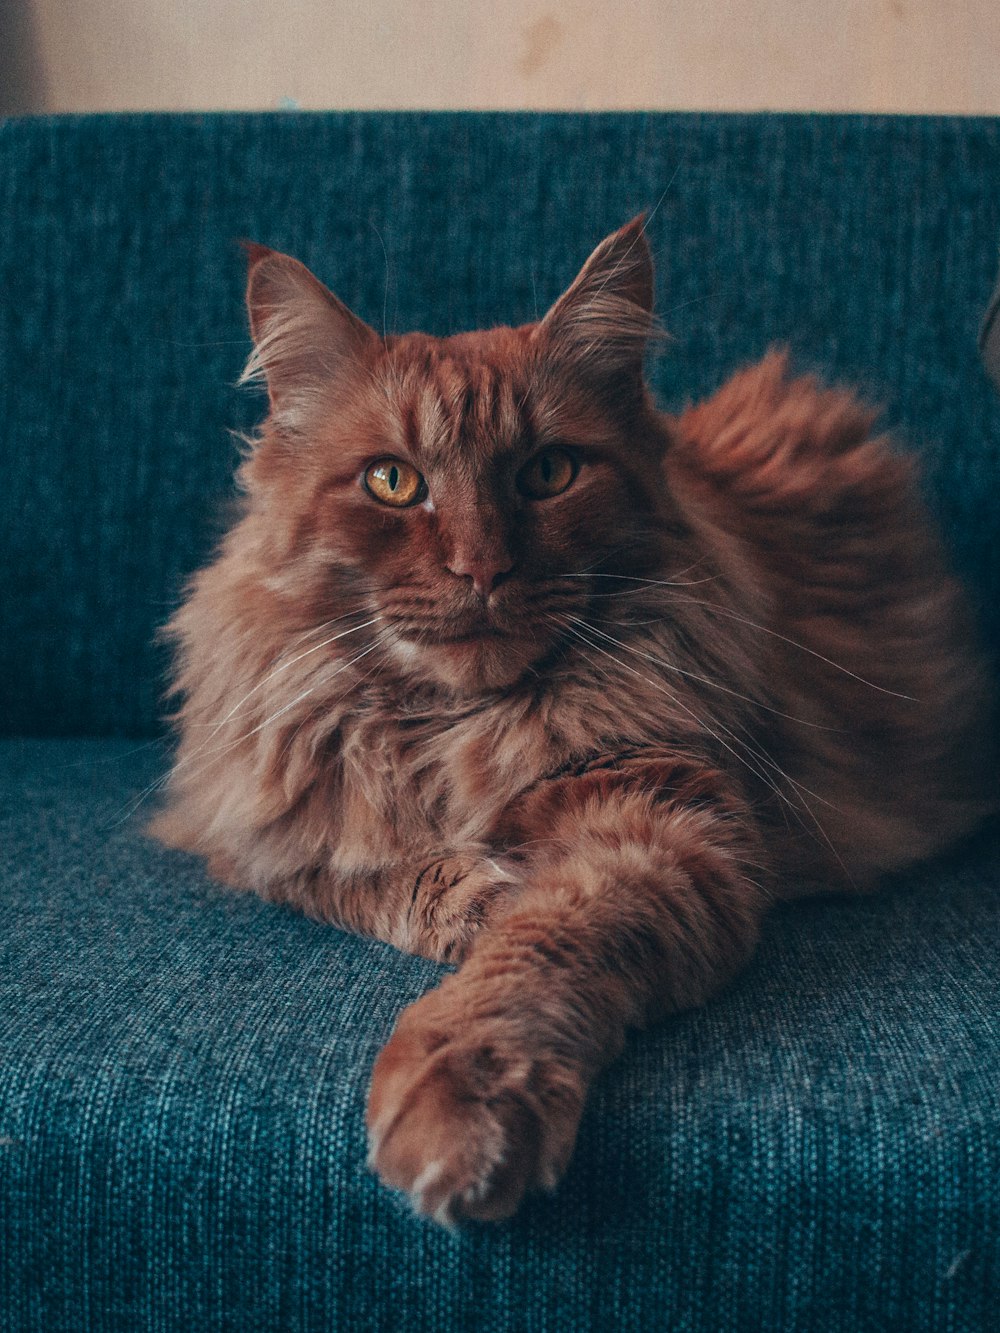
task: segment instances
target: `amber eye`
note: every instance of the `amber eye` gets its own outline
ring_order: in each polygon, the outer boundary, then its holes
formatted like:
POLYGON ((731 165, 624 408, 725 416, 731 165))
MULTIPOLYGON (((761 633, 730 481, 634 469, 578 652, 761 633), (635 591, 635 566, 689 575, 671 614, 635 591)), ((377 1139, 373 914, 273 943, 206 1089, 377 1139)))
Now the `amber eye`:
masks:
POLYGON ((407 507, 423 499, 427 491, 426 484, 421 474, 407 462, 387 457, 372 464, 364 472, 364 483, 367 490, 375 499, 384 504, 395 507, 407 507))
POLYGON ((543 499, 557 495, 566 490, 575 479, 578 469, 574 458, 565 448, 551 447, 539 451, 521 470, 518 476, 518 488, 530 498, 543 499))

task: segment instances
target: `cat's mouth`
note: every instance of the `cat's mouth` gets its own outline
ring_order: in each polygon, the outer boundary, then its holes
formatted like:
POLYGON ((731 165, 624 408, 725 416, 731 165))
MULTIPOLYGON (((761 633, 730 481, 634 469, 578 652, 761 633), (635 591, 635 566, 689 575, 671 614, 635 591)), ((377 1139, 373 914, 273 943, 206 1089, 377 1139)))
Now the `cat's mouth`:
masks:
POLYGON ((403 642, 420 649, 456 649, 495 646, 505 642, 510 643, 515 636, 491 626, 485 626, 460 630, 429 630, 425 628, 409 632, 402 629, 399 636, 403 642))
POLYGON ((442 621, 432 624, 395 624, 395 646, 399 662, 407 669, 440 681, 464 694, 473 694, 509 687, 519 679, 545 649, 545 642, 539 642, 529 618, 525 617, 520 625, 498 624, 481 616, 474 619, 442 621))
POLYGON ((506 618, 495 617, 483 611, 474 614, 425 619, 415 622, 405 619, 395 624, 399 638, 418 647, 456 647, 494 644, 520 637, 513 626, 506 623, 506 618))
POLYGON ((434 637, 431 641, 443 646, 447 646, 467 644, 475 644, 507 638, 511 636, 496 628, 487 626, 458 633, 445 633, 434 637))

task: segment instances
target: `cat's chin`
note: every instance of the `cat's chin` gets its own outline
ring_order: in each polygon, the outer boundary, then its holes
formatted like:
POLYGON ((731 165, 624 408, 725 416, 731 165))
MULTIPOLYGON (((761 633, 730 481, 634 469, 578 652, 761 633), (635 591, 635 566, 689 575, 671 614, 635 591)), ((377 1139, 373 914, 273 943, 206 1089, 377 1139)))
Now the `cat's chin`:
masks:
POLYGON ((392 644, 391 655, 407 674, 424 681, 438 684, 463 695, 491 693, 514 686, 545 653, 548 646, 526 637, 494 633, 482 633, 422 642, 399 638, 392 644))

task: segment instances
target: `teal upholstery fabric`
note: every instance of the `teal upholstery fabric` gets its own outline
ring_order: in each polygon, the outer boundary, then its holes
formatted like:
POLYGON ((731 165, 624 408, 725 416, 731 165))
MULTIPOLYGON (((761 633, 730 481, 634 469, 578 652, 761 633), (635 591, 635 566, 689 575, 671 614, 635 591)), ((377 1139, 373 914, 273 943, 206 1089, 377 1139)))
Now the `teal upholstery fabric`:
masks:
POLYGON ((790 342, 800 365, 862 385, 924 462, 926 489, 994 647, 1000 646, 1000 403, 976 351, 1000 235, 1000 121, 787 116, 280 114, 101 117, 0 122, 0 442, 0 1068, 0 1331, 26 1333, 378 1330, 509 1333, 619 1329, 973 1333, 997 1327, 1000 1255, 1000 851, 996 831, 862 900, 803 903, 774 914, 752 968, 715 1003, 632 1039, 587 1106, 577 1155, 563 1186, 503 1226, 449 1234, 416 1219, 365 1170, 362 1116, 370 1066, 401 1008, 438 979, 441 969, 211 884, 198 862, 150 844, 141 829, 168 757, 158 734, 164 661, 153 637, 223 526, 238 449, 229 432, 253 428, 262 400, 232 387, 247 352, 239 236, 297 253, 375 327, 439 331, 533 318, 560 292, 598 239, 646 206, 662 315, 676 338, 651 368, 662 403, 679 407, 776 342, 790 342))
POLYGON ((962 568, 982 595, 988 633, 1000 637, 1000 514, 991 486, 1000 460, 1000 404, 977 358, 976 336, 994 274, 1000 222, 1000 121, 831 117, 616 115, 272 114, 64 119, 0 123, 0 346, 4 354, 0 422, 5 476, 0 495, 0 733, 41 735, 152 734, 162 713, 163 662, 152 637, 217 534, 238 450, 228 431, 252 425, 261 401, 232 388, 248 350, 242 302, 244 260, 235 239, 245 236, 297 254, 374 326, 435 331, 531 319, 567 284, 597 240, 645 207, 657 261, 659 309, 676 338, 653 369, 665 405, 708 392, 739 364, 787 341, 804 364, 863 385, 926 460, 928 486, 962 568))
POLYGON ((365 1171, 362 1117, 369 1068, 399 1009, 437 979, 439 968, 210 884, 195 860, 149 844, 127 812, 163 767, 156 750, 118 741, 8 741, 0 745, 0 870, 6 898, 0 942, 0 1286, 0 1327, 41 1333, 332 1330, 438 1333, 610 1330, 819 1330, 823 1333, 982 1333, 993 1327, 1000 1279, 1000 841, 983 838, 946 867, 930 866, 876 898, 803 904, 775 916, 751 970, 717 1002, 630 1040, 623 1060, 603 1076, 584 1117, 576 1159, 556 1196, 533 1200, 511 1224, 452 1235, 416 1218, 365 1171))

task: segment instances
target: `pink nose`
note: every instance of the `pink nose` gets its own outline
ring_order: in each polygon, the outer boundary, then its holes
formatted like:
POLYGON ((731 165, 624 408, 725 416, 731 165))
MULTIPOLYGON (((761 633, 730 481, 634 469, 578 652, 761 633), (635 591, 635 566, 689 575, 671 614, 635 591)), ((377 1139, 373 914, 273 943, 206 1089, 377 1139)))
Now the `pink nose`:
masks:
POLYGON ((447 564, 449 571, 458 576, 471 578, 474 590, 484 600, 513 568, 513 560, 506 551, 501 549, 493 552, 481 552, 474 554, 457 551, 447 564))

